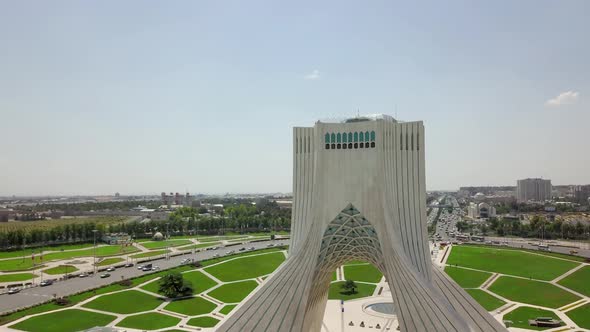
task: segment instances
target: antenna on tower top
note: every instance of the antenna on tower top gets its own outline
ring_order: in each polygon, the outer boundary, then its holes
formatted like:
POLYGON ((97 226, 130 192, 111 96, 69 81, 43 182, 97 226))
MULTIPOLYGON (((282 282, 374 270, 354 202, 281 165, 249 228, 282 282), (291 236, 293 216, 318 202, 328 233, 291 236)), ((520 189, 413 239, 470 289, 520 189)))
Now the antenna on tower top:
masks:
POLYGON ((398 120, 398 113, 397 102, 395 105, 395 119, 398 120))
POLYGON ((361 109, 357 108, 357 118, 360 117, 360 110, 361 109))

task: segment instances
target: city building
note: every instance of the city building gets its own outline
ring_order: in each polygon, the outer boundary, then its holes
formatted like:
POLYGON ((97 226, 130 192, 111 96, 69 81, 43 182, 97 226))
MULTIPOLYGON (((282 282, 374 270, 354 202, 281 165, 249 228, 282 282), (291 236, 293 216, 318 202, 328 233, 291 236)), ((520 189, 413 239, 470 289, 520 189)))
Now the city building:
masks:
POLYGON ((163 192, 161 194, 161 200, 163 205, 189 206, 192 206, 194 200, 195 200, 194 196, 191 195, 187 192, 184 196, 177 192, 175 193, 165 194, 167 193, 163 192))
POLYGON ((496 211, 494 207, 484 202, 477 203, 473 202, 471 202, 468 208, 468 215, 469 217, 474 219, 483 218, 491 218, 496 216, 496 211))
POLYGON ((578 186, 574 186, 573 189, 573 195, 576 202, 580 204, 588 204, 590 199, 590 185, 580 185, 578 186))
POLYGON ((427 236, 426 213, 424 130, 422 122, 399 122, 386 114, 348 119, 341 122, 316 122, 314 127, 294 128, 293 139, 294 168, 292 228, 288 258, 259 289, 233 310, 217 331, 320 331, 333 273, 337 267, 350 260, 364 260, 371 263, 382 272, 389 285, 400 331, 507 331, 504 327, 459 286, 439 269, 432 266, 427 236))
POLYGON ((527 202, 531 201, 538 202, 543 202, 551 199, 551 193, 552 189, 551 180, 547 180, 538 178, 526 178, 528 179, 517 180, 517 187, 516 191, 517 195, 517 202, 527 202))
POLYGON ((129 243, 131 242, 131 238, 129 234, 125 233, 111 233, 107 234, 104 234, 101 239, 102 242, 113 245, 118 244, 124 244, 129 243))

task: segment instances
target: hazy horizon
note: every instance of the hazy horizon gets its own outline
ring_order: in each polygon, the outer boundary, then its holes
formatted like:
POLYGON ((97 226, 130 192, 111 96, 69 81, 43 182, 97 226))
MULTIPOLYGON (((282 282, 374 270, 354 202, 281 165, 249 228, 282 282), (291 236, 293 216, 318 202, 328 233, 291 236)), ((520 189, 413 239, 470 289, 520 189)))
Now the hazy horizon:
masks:
POLYGON ((455 190, 463 185, 516 185, 516 179, 532 177, 551 178, 553 185, 590 183, 588 140, 590 73, 590 43, 584 42, 590 29, 590 1, 500 1, 489 3, 458 1, 413 4, 376 1, 369 4, 337 1, 284 3, 257 1, 147 3, 142 1, 73 2, 61 1, 4 2, 0 4, 0 73, 0 115, 4 142, 0 160, 0 196, 49 195, 79 195, 175 192, 208 193, 292 192, 292 126, 313 126, 315 120, 384 112, 404 121, 423 120, 425 128, 427 190, 455 190))

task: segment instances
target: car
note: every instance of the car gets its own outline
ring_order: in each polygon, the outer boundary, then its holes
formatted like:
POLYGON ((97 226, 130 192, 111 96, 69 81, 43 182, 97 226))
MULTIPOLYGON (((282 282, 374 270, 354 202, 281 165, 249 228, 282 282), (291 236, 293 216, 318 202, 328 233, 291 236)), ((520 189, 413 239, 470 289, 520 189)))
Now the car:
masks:
POLYGON ((182 259, 180 263, 180 264, 184 264, 190 261, 188 260, 190 259, 184 258, 186 259, 182 259))
POLYGON ((111 276, 109 273, 103 273, 105 274, 101 274, 100 277, 101 278, 107 278, 111 276))
POLYGON ((144 266, 145 265, 138 265, 137 269, 139 270, 143 270, 144 266))
POLYGON ((211 247, 209 247, 205 249, 206 251, 213 250, 213 248, 211 247))
POLYGON ((125 268, 132 267, 135 265, 132 263, 128 263, 124 265, 125 268))
POLYGON ((238 250, 240 251, 244 251, 247 249, 243 247, 238 250))
POLYGON ((250 250, 255 250, 255 247, 251 247, 247 249, 249 250, 252 251, 250 250))
POLYGON ((274 247, 274 245, 275 244, 271 243, 266 246, 268 247, 274 247))
POLYGON ((79 273, 78 277, 83 278, 87 277, 88 275, 88 274, 84 272, 80 274, 79 273))
POLYGON ((150 267, 145 266, 147 267, 143 267, 141 270, 145 272, 150 271, 152 271, 152 268, 150 267))
POLYGON ((17 287, 12 287, 14 288, 9 288, 8 290, 8 294, 15 294, 19 292, 20 292, 21 289, 17 287))
POLYGON ((153 266, 152 269, 152 271, 155 271, 160 269, 159 266, 153 266))
POLYGON ((229 251, 225 254, 227 255, 231 255, 235 253, 235 251, 233 250, 229 251))
POLYGON ((41 287, 49 286, 53 284, 53 280, 49 279, 45 279, 47 280, 42 280, 40 284, 41 287))
POLYGON ((216 258, 221 256, 217 253, 213 255, 213 258, 216 258))
POLYGON ((211 248, 211 250, 217 250, 220 248, 218 247, 215 247, 211 248))
POLYGON ((106 269, 106 271, 111 272, 115 271, 115 267, 110 267, 106 269))

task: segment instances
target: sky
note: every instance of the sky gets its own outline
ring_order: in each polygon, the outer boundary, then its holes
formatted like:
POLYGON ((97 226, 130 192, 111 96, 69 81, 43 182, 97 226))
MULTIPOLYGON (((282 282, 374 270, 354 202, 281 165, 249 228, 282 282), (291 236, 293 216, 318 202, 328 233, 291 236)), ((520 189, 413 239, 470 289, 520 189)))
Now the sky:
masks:
POLYGON ((189 191, 193 193, 288 192, 292 190, 292 126, 312 126, 315 120, 385 112, 404 121, 424 120, 425 129, 427 190, 452 190, 465 185, 515 185, 518 178, 539 177, 551 179, 554 184, 590 184, 589 132, 590 128, 590 1, 421 1, 404 3, 396 1, 32 1, 0 1, 0 195, 136 194, 189 191))

